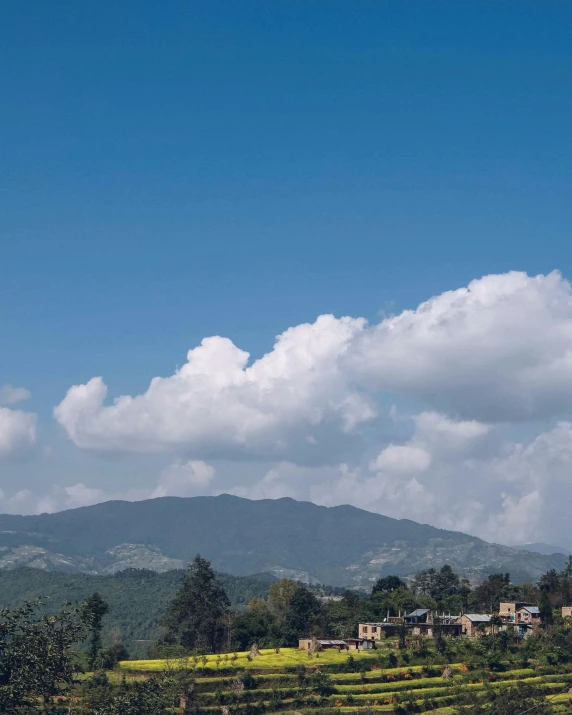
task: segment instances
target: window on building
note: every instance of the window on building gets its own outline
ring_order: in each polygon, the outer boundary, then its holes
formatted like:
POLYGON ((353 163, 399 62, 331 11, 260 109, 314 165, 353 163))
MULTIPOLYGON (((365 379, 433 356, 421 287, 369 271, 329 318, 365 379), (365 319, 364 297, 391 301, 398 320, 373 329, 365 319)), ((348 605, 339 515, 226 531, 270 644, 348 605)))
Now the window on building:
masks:
POLYGON ((372 633, 376 633, 377 631, 377 627, 372 627, 372 633))

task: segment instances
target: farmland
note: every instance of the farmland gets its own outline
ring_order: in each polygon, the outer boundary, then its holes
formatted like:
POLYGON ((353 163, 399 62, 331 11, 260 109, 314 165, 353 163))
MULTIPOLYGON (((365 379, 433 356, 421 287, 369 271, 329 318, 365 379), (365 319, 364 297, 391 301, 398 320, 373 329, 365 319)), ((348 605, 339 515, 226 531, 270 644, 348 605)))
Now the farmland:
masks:
POLYGON ((442 714, 453 712, 460 703, 486 695, 490 697, 517 688, 540 697, 548 697, 554 713, 571 711, 572 696, 567 693, 572 685, 572 666, 551 666, 537 662, 521 667, 511 662, 497 663, 494 670, 472 662, 439 663, 439 657, 432 658, 432 663, 387 667, 388 657, 396 644, 387 642, 384 650, 356 653, 326 651, 309 657, 305 651, 289 648, 261 651, 261 655, 250 660, 246 652, 227 657, 207 656, 196 658, 121 662, 118 670, 129 678, 156 677, 159 672, 185 671, 192 683, 195 711, 203 713, 221 712, 221 708, 250 715, 266 712, 329 710, 352 713, 371 711, 409 713, 429 711, 442 714))

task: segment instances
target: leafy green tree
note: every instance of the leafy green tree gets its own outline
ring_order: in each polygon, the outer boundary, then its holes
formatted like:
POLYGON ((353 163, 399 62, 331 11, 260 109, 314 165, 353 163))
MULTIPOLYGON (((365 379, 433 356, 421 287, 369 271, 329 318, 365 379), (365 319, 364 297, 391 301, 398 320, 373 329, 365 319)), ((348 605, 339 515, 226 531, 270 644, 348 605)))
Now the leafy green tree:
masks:
POLYGON ((109 612, 109 605, 99 593, 95 592, 85 601, 84 610, 90 629, 89 660, 89 666, 91 670, 94 670, 97 664, 98 656, 102 646, 101 634, 103 625, 103 617, 109 612))
POLYGON ((217 577, 208 561, 197 555, 187 570, 179 590, 169 607, 163 622, 167 628, 167 640, 198 652, 216 652, 223 643, 225 634, 221 618, 229 611, 230 603, 221 581, 217 577))
POLYGON ((272 647, 280 644, 282 640, 282 634, 273 615, 268 612, 252 612, 250 611, 238 617, 233 624, 232 637, 233 642, 239 651, 244 651, 249 649, 255 641, 261 647, 272 647))
POLYGON ((541 621, 544 627, 552 626, 553 622, 553 609, 549 594, 549 592, 545 587, 541 591, 541 595, 539 607, 541 621))
POLYGON ((509 573, 503 574, 490 574, 487 579, 477 587, 473 593, 473 599, 474 605, 478 611, 487 613, 494 612, 498 607, 500 601, 507 600, 511 586, 509 573))
POLYGON ((15 713, 59 713, 57 699, 70 691, 77 668, 75 664, 77 656, 73 648, 74 644, 84 639, 87 626, 82 609, 66 607, 54 616, 42 614, 43 602, 39 600, 13 610, 0 609, 0 712, 7 715, 15 713))
POLYGON ((318 624, 321 613, 320 603, 316 597, 304 587, 300 587, 295 591, 290 600, 288 609, 285 615, 283 630, 283 644, 286 646, 293 646, 297 645, 298 638, 307 635, 320 635, 314 631, 319 628, 318 624))
POLYGON ((400 588, 406 587, 406 583, 398 576, 390 575, 385 577, 384 577, 377 580, 372 589, 372 595, 379 592, 384 593, 390 593, 400 588))
POLYGON ((324 631, 327 635, 342 638, 357 636, 357 627, 359 622, 379 617, 379 614, 371 614, 370 600, 364 598, 352 591, 347 590, 343 594, 341 601, 326 604, 324 608, 324 621, 325 619, 324 631))
POLYGON ((270 586, 268 596, 268 605, 271 611, 282 625, 284 621, 287 613, 290 607, 290 603, 292 598, 298 589, 301 588, 299 584, 290 579, 283 578, 270 586))

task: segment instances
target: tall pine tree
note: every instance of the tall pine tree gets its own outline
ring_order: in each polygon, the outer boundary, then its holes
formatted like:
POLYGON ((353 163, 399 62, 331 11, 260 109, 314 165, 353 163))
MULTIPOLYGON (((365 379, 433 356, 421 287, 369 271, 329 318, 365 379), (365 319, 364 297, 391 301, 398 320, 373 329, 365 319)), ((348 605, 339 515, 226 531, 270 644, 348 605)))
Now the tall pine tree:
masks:
POLYGON ((230 603, 223 586, 211 566, 210 562, 197 555, 188 568, 180 588, 168 609, 164 622, 167 629, 167 640, 173 643, 177 643, 190 650, 202 653, 213 653, 220 649, 224 641, 224 626, 221 618, 229 611, 230 603))
POLYGON ((84 612, 88 620, 90 630, 89 659, 89 666, 91 670, 95 669, 97 665, 98 656, 102 646, 101 635, 103 624, 102 625, 103 617, 109 612, 109 605, 97 591, 87 599, 84 605, 84 612))

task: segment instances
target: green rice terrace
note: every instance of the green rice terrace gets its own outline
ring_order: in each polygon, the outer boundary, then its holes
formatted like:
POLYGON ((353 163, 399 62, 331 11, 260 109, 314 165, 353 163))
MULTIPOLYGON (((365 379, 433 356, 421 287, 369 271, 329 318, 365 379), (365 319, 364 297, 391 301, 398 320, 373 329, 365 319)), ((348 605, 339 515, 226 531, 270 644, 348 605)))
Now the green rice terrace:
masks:
POLYGON ((252 658, 248 652, 188 658, 121 662, 111 676, 115 681, 153 679, 159 674, 187 673, 188 692, 192 694, 192 711, 199 713, 242 713, 256 715, 267 712, 292 712, 331 711, 363 713, 372 711, 406 713, 425 712, 456 713, 475 706, 484 711, 489 709, 485 702, 494 703, 508 693, 526 703, 532 698, 538 712, 572 712, 572 665, 553 666, 537 661, 519 665, 509 660, 486 664, 473 644, 459 644, 459 650, 464 652, 465 660, 450 663, 430 650, 430 644, 424 644, 424 652, 399 651, 397 642, 388 641, 375 651, 353 653, 329 651, 312 654, 292 648, 260 650, 260 656, 252 658), (422 664, 415 662, 421 659, 427 661, 422 664))

